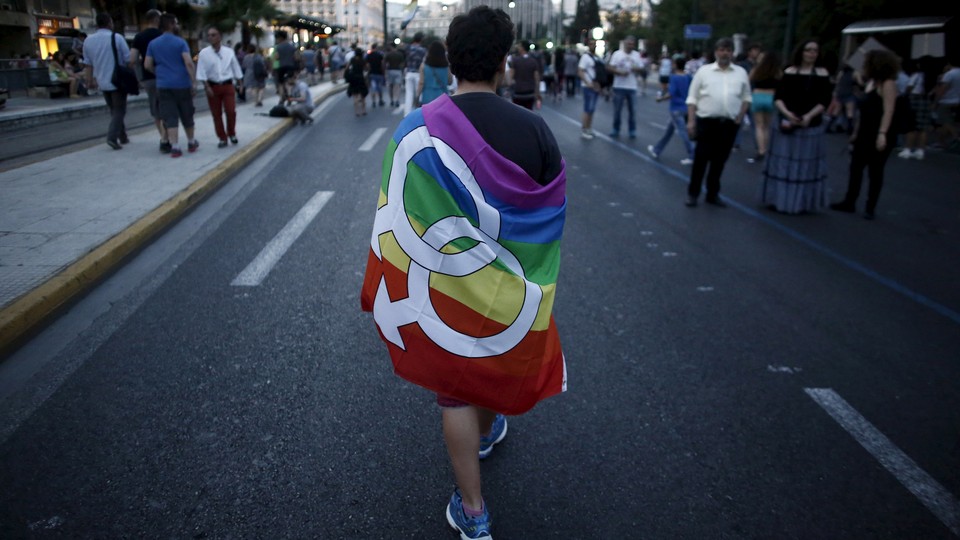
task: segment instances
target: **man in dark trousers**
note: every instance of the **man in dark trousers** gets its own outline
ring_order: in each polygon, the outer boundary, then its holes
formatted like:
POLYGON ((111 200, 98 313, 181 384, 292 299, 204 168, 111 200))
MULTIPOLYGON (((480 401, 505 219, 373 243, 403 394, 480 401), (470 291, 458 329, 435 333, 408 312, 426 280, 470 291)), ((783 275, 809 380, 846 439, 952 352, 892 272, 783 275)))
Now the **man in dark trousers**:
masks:
POLYGON ((159 28, 161 12, 155 9, 150 9, 145 16, 147 28, 135 35, 131 50, 129 64, 131 68, 136 69, 139 73, 142 86, 146 92, 151 116, 160 135, 160 153, 169 153, 171 148, 159 111, 159 101, 155 75, 143 67, 146 52, 150 42, 163 34, 159 28))
POLYGON ((129 48, 122 36, 114 32, 112 16, 102 12, 96 16, 97 32, 87 38, 83 45, 86 82, 87 88, 92 89, 99 88, 102 92, 111 116, 107 137, 107 145, 116 150, 120 150, 124 144, 129 142, 124 123, 127 104, 127 94, 117 89, 112 82, 113 73, 117 64, 127 64, 129 60, 129 48))
POLYGON ((701 190, 704 174, 707 173, 706 202, 719 207, 727 206, 719 197, 721 175, 734 143, 737 132, 752 100, 750 85, 746 71, 732 62, 734 44, 730 38, 722 38, 716 42, 715 50, 716 62, 699 67, 693 78, 686 102, 688 107, 687 130, 691 140, 697 140, 686 203, 690 207, 696 206, 701 190))

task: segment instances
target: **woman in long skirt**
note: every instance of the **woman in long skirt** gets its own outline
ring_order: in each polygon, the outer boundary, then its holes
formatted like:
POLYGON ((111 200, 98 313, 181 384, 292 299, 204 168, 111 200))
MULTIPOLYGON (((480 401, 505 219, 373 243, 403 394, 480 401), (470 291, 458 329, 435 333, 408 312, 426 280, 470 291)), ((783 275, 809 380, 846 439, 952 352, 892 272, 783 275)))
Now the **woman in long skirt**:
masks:
POLYGON ((762 203, 780 212, 791 214, 820 211, 826 204, 826 151, 822 115, 831 100, 831 86, 827 70, 817 65, 819 46, 815 40, 806 40, 795 50, 791 66, 786 69, 776 92, 774 104, 778 112, 778 120, 771 132, 771 139, 763 174, 761 197, 762 203))

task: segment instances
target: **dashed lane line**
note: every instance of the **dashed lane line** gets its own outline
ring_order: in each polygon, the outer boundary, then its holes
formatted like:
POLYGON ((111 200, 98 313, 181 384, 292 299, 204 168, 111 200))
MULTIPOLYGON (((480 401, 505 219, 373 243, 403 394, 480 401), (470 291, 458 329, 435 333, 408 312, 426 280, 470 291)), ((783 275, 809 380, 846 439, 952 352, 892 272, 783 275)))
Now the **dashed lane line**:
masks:
POLYGON ((276 264, 322 209, 335 193, 331 191, 319 191, 308 201, 286 225, 261 251, 253 261, 230 283, 234 286, 259 286, 276 264))
POLYGON ((368 152, 374 148, 379 140, 386 131, 387 128, 381 127, 376 129, 358 149, 358 151, 363 152, 368 152))
POLYGON ((956 535, 960 537, 960 501, 926 472, 834 391, 829 388, 807 388, 803 390, 862 446, 871 454, 956 535))

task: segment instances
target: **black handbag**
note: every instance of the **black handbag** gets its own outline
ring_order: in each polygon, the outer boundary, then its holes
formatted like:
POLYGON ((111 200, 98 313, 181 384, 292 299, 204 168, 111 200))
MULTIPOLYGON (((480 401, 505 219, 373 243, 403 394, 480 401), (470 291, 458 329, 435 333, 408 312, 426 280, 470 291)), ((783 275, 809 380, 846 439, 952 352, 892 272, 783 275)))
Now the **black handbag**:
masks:
POLYGON ((115 64, 115 68, 110 82, 116 87, 117 91, 130 95, 138 95, 140 90, 139 82, 135 72, 127 66, 119 63, 115 37, 118 35, 114 32, 111 37, 111 42, 115 64))

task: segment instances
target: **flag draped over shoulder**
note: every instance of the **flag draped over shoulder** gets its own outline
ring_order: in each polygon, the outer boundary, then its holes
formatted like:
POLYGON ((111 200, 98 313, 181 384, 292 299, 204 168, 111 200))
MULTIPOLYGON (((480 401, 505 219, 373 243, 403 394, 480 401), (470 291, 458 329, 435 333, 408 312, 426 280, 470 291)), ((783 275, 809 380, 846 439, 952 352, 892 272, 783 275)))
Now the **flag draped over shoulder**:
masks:
POLYGON ((449 97, 444 95, 404 118, 391 140, 384 159, 382 183, 361 298, 362 309, 372 311, 381 336, 387 344, 397 375, 435 392, 506 414, 520 414, 532 408, 538 401, 566 390, 566 368, 552 311, 560 259, 560 242, 565 216, 565 168, 546 186, 539 185, 514 163, 493 151, 449 97))
POLYGON ((416 14, 418 10, 418 0, 412 0, 408 5, 404 7, 404 16, 401 22, 401 30, 405 29, 409 24, 412 20, 416 14))

